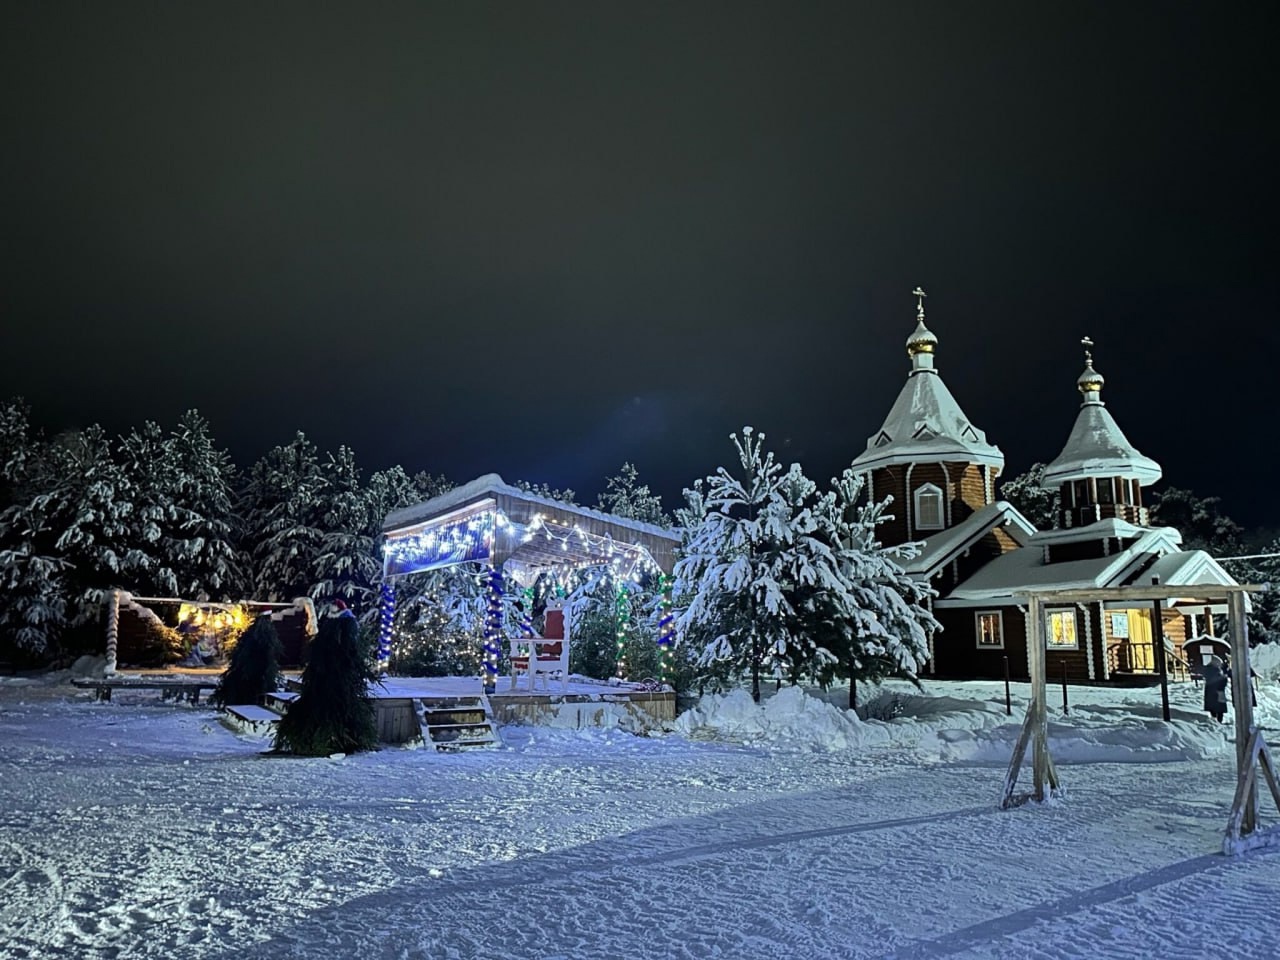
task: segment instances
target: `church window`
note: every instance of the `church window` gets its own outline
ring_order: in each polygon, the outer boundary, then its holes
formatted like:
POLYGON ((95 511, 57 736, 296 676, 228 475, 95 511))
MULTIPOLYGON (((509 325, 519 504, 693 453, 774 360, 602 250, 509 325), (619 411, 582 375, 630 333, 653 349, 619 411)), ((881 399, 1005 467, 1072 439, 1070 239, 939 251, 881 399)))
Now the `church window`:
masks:
POLYGON ((943 509, 943 494, 940 488, 932 484, 926 484, 916 490, 914 495, 915 507, 915 525, 917 529, 940 529, 944 528, 943 509))
POLYGON ((1046 618, 1046 644, 1049 649, 1078 649, 1079 645, 1077 633, 1075 611, 1071 609, 1062 609, 1049 611, 1046 618))
POLYGON ((1003 648, 1002 611, 980 611, 975 614, 975 622, 977 638, 977 647, 982 648, 1003 648))

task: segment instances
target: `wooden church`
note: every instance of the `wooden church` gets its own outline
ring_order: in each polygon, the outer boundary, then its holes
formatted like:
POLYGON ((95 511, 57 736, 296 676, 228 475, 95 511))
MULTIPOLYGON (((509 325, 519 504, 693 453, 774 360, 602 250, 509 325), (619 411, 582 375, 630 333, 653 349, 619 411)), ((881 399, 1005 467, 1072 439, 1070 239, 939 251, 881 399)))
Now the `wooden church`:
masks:
MULTIPOLYGON (((922 552, 904 565, 910 574, 934 586, 933 612, 944 628, 930 644, 929 672, 943 678, 1002 678, 1006 659, 1013 678, 1028 676, 1027 624, 1021 594, 1029 588, 1099 590, 1099 600, 1047 608, 1045 628, 1048 675, 1081 681, 1140 680, 1156 673, 1155 607, 1117 605, 1105 599, 1104 588, 1159 581, 1164 585, 1235 582, 1205 551, 1183 551, 1178 530, 1152 526, 1142 493, 1161 478, 1161 467, 1134 448, 1102 401, 1103 376, 1095 370, 1086 337, 1085 369, 1075 384, 1083 400, 1064 448, 1044 470, 1043 485, 1061 496, 1056 529, 1039 531, 1013 506, 996 498, 996 481, 1004 465, 1003 453, 967 418, 935 367, 938 339, 926 326, 922 290, 918 289, 917 325, 905 344, 911 365, 905 384, 882 425, 852 465, 866 477, 872 498, 893 497, 895 518, 880 529, 887 546, 912 541, 923 543, 922 552)), ((1187 609, 1169 601, 1159 611, 1169 668, 1176 674, 1199 665, 1187 662, 1183 647, 1210 608, 1187 609)))

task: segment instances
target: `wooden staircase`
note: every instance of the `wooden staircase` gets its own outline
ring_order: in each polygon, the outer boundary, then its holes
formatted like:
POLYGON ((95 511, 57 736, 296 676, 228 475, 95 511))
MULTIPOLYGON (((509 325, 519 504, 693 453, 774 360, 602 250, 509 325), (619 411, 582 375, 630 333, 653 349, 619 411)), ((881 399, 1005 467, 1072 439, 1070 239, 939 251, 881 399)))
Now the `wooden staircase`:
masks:
POLYGON ((503 744, 493 717, 491 706, 486 695, 473 697, 421 698, 416 703, 424 744, 433 746, 439 751, 455 751, 465 749, 497 748, 503 744))

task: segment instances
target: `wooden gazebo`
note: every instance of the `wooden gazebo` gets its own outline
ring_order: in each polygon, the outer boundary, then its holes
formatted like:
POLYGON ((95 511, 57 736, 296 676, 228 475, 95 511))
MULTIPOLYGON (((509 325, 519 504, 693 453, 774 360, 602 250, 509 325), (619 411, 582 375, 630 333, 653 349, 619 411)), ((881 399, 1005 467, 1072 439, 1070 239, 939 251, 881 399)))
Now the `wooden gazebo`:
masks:
MULTIPOLYGON (((498 474, 487 474, 430 500, 392 512, 384 521, 384 578, 379 658, 384 670, 389 658, 396 578, 470 562, 488 567, 489 604, 485 632, 485 689, 491 693, 495 687, 503 628, 502 597, 506 580, 529 585, 544 573, 607 565, 621 578, 671 574, 679 541, 678 532, 532 494, 504 482, 498 474)), ((668 645, 673 641, 669 629, 658 642, 668 645)))

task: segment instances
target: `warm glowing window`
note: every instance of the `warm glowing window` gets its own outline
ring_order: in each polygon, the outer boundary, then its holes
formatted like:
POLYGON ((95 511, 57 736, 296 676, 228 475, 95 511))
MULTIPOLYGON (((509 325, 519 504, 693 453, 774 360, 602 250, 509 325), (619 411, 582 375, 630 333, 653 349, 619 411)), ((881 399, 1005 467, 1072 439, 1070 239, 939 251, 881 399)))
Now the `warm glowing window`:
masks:
POLYGON ((1048 612, 1046 627, 1046 642, 1049 649, 1078 649, 1078 643, 1075 610, 1056 610, 1048 612))
POLYGON ((1002 613, 999 611, 977 612, 975 619, 977 642, 977 646, 981 648, 1003 648, 1002 613))
POLYGON ((915 516, 917 529, 940 529, 944 527, 943 516, 943 495, 941 489, 932 484, 926 484, 915 491, 915 516))

